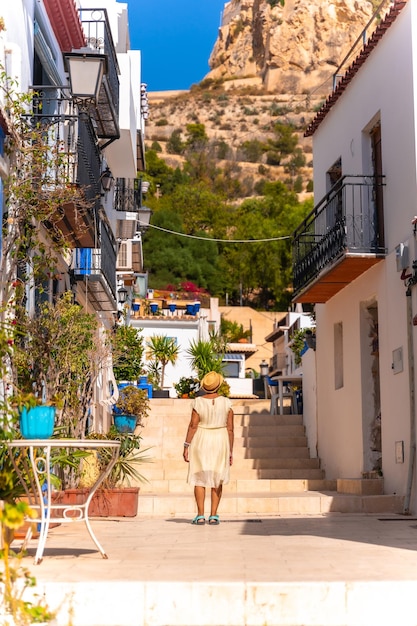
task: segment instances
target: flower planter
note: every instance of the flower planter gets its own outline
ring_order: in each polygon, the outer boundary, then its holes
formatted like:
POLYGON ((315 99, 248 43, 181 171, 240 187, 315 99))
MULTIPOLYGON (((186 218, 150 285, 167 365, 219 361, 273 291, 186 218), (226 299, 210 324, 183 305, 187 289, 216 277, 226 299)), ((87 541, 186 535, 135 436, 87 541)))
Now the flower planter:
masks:
POLYGON ((52 406, 41 405, 30 408, 29 410, 23 407, 20 413, 20 429, 23 439, 46 439, 52 436, 54 428, 56 407, 52 406))
POLYGON ((122 433, 125 432, 129 433, 133 433, 136 427, 137 423, 137 418, 136 416, 114 413, 113 418, 114 424, 118 432, 122 433))
MULTIPOLYGON (((137 515, 138 507, 139 487, 123 487, 125 488, 99 489, 94 495, 89 508, 89 517, 134 517, 137 515)), ((67 489, 67 490, 53 493, 53 501, 58 504, 83 504, 88 496, 89 489, 67 489)))

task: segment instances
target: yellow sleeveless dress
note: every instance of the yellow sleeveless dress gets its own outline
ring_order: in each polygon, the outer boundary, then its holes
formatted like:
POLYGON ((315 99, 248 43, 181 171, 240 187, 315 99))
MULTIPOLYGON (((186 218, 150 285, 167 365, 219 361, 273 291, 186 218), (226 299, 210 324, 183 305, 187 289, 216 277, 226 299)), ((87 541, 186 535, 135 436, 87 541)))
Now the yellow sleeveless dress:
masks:
POLYGON ((214 487, 229 483, 230 473, 230 448, 227 427, 227 415, 232 406, 230 399, 223 396, 212 398, 197 397, 192 406, 199 415, 200 419, 198 427, 189 448, 189 462, 187 482, 193 486, 214 487))

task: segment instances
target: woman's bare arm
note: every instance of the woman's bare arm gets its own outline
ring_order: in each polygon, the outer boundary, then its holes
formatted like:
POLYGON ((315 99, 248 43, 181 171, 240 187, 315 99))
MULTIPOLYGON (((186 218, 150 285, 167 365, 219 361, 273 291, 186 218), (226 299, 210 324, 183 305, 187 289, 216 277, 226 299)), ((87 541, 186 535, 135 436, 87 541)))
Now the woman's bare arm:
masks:
POLYGON ((232 465, 233 459, 233 455, 234 433, 234 414, 232 409, 229 409, 228 415, 227 418, 227 423, 226 425, 228 433, 230 449, 230 465, 232 465))
POLYGON ((188 449, 197 429, 200 419, 199 414, 193 408, 190 421, 185 439, 183 457, 186 462, 188 462, 188 449))

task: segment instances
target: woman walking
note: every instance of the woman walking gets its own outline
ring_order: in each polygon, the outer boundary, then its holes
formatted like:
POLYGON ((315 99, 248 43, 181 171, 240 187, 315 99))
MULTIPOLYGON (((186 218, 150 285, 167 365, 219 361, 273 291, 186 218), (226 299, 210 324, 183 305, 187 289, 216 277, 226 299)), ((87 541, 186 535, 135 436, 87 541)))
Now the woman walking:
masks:
POLYGON ((204 510, 206 487, 211 489, 211 507, 208 522, 211 526, 219 524, 218 508, 222 494, 222 487, 229 482, 230 470, 232 463, 232 456, 234 435, 233 424, 233 413, 230 399, 218 394, 219 389, 224 379, 219 373, 212 371, 205 375, 200 384, 205 394, 196 398, 193 404, 191 418, 185 439, 183 456, 185 461, 189 463, 187 482, 194 486, 194 494, 197 506, 197 515, 191 523, 202 525, 206 522, 204 510))

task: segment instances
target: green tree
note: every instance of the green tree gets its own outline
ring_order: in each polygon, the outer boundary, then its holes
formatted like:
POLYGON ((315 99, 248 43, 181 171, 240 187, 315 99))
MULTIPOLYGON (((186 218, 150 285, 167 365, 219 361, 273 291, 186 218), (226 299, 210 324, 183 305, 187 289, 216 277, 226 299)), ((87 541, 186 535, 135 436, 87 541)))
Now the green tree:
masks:
POLYGON ((175 364, 179 354, 179 347, 176 342, 175 338, 160 335, 152 336, 147 343, 147 348, 152 361, 154 362, 158 371, 160 370, 160 379, 158 382, 163 389, 164 384, 165 370, 167 363, 175 364))
POLYGON ((264 188, 265 197, 261 200, 247 200, 240 205, 236 219, 236 227, 232 236, 237 239, 265 239, 278 238, 276 240, 224 246, 220 263, 228 280, 227 289, 233 302, 239 303, 242 299, 246 303, 259 308, 284 310, 288 307, 291 297, 290 289, 292 272, 291 235, 297 225, 310 209, 311 203, 300 204, 295 193, 289 191, 283 183, 265 183, 264 188))
POLYGON ((250 140, 246 141, 242 144, 240 148, 244 155, 246 160, 250 162, 257 162, 261 159, 262 155, 265 150, 265 144, 259 140, 253 139, 255 140, 250 140))
POLYGON ((166 147, 168 153, 182 155, 184 152, 186 147, 186 143, 182 141, 182 133, 181 129, 175 129, 172 133, 167 143, 166 147))
POLYGON ((201 123, 191 123, 186 125, 187 142, 187 149, 194 151, 200 151, 205 148, 208 142, 208 137, 205 129, 205 125, 201 123))
POLYGON ((143 357, 144 353, 143 338, 141 335, 141 330, 130 326, 121 325, 116 328, 110 337, 112 347, 113 359, 113 370, 117 381, 137 381, 143 370, 143 357))
POLYGON ((296 147, 298 143, 298 138, 296 134, 292 125, 286 124, 278 123, 274 125, 275 139, 270 139, 269 141, 270 145, 282 155, 287 155, 292 154, 296 147))

